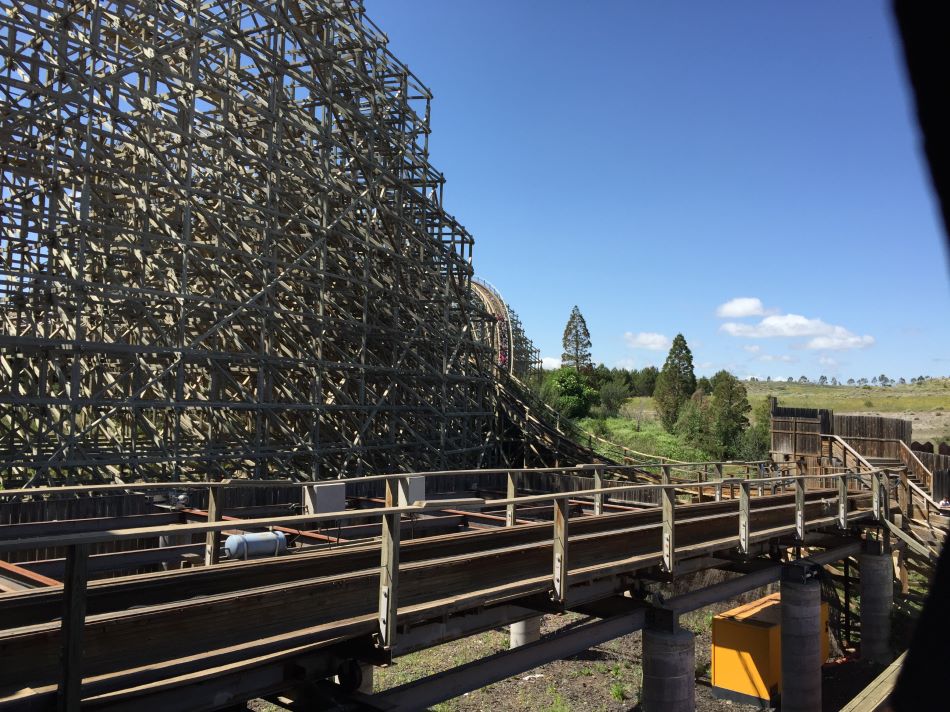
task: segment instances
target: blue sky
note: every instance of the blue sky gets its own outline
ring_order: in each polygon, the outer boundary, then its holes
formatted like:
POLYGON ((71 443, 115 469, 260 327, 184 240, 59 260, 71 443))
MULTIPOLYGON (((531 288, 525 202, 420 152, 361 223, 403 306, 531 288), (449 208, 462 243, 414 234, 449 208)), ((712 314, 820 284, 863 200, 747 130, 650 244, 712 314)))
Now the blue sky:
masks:
POLYGON ((950 373, 948 264, 936 200, 932 194, 888 2, 634 2, 366 0, 367 13, 390 37, 390 48, 433 90, 431 160, 446 176, 445 206, 475 235, 475 272, 501 290, 546 358, 560 356, 562 331, 572 305, 578 304, 591 330, 594 361, 631 367, 663 363, 670 338, 684 332, 701 375, 726 367, 741 377, 942 375, 950 373))

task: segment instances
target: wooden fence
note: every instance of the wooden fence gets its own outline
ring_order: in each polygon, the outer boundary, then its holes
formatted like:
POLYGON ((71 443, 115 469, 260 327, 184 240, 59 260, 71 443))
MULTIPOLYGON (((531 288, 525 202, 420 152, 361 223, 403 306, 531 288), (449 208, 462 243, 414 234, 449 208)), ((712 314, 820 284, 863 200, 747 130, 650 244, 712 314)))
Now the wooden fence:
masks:
POLYGON ((861 454, 868 457, 898 458, 896 443, 886 441, 901 440, 910 447, 912 440, 912 422, 908 420, 875 416, 851 415, 834 415, 833 420, 833 433, 844 439, 861 454))

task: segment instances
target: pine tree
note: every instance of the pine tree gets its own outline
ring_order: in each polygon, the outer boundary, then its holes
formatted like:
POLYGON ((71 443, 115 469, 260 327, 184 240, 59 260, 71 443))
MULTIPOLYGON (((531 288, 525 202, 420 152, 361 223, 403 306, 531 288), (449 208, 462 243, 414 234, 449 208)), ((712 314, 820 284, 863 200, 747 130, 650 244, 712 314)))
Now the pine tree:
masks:
POLYGON ((572 310, 564 331, 562 342, 564 351, 561 358, 563 365, 577 369, 579 371, 591 369, 592 363, 590 350, 591 346, 590 334, 585 320, 576 304, 572 310))
POLYGON ((696 389, 697 383, 693 367, 692 354, 682 334, 676 334, 664 366, 657 379, 654 394, 656 409, 664 426, 668 431, 672 431, 681 409, 696 389))

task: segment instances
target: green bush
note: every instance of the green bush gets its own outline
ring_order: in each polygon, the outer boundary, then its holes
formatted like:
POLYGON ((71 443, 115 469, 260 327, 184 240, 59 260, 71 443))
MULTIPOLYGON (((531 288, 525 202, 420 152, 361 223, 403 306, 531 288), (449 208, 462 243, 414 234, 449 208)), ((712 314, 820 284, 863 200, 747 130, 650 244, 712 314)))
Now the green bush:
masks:
POLYGON ((575 369, 563 368, 550 375, 542 386, 541 393, 543 399, 565 417, 573 419, 587 416, 596 398, 596 391, 589 386, 584 378, 575 369))
POLYGON ((628 388, 622 380, 614 379, 603 383, 600 389, 600 402, 605 415, 611 417, 615 417, 618 413, 623 403, 628 396, 628 388))

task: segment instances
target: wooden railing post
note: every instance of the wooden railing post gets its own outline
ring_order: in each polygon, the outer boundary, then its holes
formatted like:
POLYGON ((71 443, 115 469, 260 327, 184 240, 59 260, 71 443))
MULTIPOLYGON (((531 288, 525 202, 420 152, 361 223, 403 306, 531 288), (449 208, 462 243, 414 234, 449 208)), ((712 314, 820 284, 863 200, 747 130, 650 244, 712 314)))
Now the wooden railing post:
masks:
POLYGON ((722 463, 715 463, 714 467, 716 471, 717 481, 715 489, 715 501, 720 502, 722 499, 722 490, 723 468, 722 463))
MULTIPOLYGON (((223 488, 215 487, 209 487, 208 492, 207 519, 209 523, 220 521, 223 510, 223 501, 225 493, 223 488)), ((217 564, 220 559, 220 532, 216 531, 206 532, 206 534, 204 562, 206 566, 217 564)))
POLYGON ((81 700, 83 639, 86 610, 86 591, 87 587, 89 544, 73 544, 67 550, 64 583, 63 615, 61 621, 61 639, 62 643, 61 676, 57 699, 57 712, 72 712, 79 710, 81 700))
POLYGON ((843 530, 848 528, 847 512, 848 510, 848 483, 849 473, 845 473, 838 476, 838 527, 843 530))
POLYGON ((661 467, 661 484, 671 484, 672 480, 671 471, 671 465, 667 464, 663 464, 661 467))
POLYGON ((902 528, 906 528, 912 518, 913 513, 912 508, 912 493, 910 487, 909 479, 905 468, 899 475, 898 496, 898 507, 902 517, 902 528))
POLYGON ((871 475, 872 489, 872 501, 873 515, 876 521, 881 521, 882 517, 881 506, 881 473, 878 471, 872 471, 871 475))
MULTIPOLYGON (((508 470, 507 475, 507 490, 506 495, 508 499, 513 499, 517 497, 518 483, 520 476, 520 472, 508 470)), ((516 503, 509 503, 506 507, 506 526, 514 526, 516 523, 516 503)))
MULTIPOLYGON (((758 471, 758 477, 761 481, 765 479, 766 475, 765 463, 761 462, 757 465, 758 471)), ((760 482, 758 485, 758 496, 764 496, 764 485, 760 482)))
MULTIPOLYGON (((394 643, 397 625, 398 574, 400 547, 400 513, 390 513, 382 516, 379 593, 379 620, 378 647, 388 650, 392 649, 394 643)), ((389 497, 392 480, 387 480, 387 500, 389 497)))
POLYGON ((750 488, 751 484, 749 480, 744 480, 740 482, 740 509, 739 507, 740 521, 739 535, 740 539, 740 551, 744 554, 748 554, 750 550, 750 488))
POLYGON ((796 538, 800 541, 804 541, 805 531, 804 523, 805 521, 804 511, 805 507, 805 481, 803 476, 799 474, 795 478, 795 516, 796 538))
MULTIPOLYGON (((395 637, 397 622, 398 577, 401 527, 401 517, 399 513, 383 515, 381 522, 381 537, 378 622, 379 626, 377 645, 383 649, 392 649, 395 637)), ((398 490, 401 478, 392 477, 385 480, 385 506, 389 508, 396 506, 398 502, 398 490)))
POLYGON ((569 514, 569 500, 565 497, 554 499, 553 544, 553 599, 557 602, 562 604, 566 601, 568 562, 568 544, 569 530, 568 526, 569 514))
POLYGON ((663 487, 661 491, 662 501, 662 518, 663 522, 662 533, 662 557, 664 570, 673 575, 675 567, 675 488, 669 485, 663 487))
MULTIPOLYGON (((594 485, 595 489, 601 489, 603 486, 603 475, 604 469, 602 465, 597 465, 594 469, 594 485)), ((594 494, 594 514, 598 516, 603 514, 604 495, 601 493, 594 494)))

